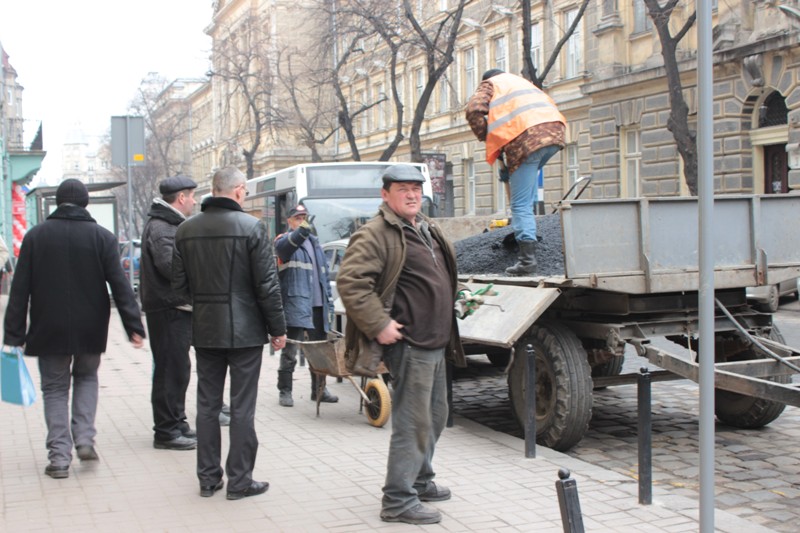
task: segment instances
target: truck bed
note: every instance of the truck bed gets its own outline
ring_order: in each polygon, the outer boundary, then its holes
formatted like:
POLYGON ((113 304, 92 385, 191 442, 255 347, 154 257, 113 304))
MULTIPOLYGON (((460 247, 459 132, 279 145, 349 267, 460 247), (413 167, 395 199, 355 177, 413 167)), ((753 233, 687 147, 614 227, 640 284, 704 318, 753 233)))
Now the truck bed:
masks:
MULTIPOLYGON (((698 291, 699 287, 698 263, 699 259, 698 203, 696 198, 640 198, 611 200, 580 200, 561 206, 561 218, 565 272, 564 276, 511 277, 462 274, 462 278, 480 282, 565 288, 582 287, 634 294, 698 291)), ((800 195, 727 195, 714 198, 714 231, 715 289, 721 289, 768 285, 800 276, 800 195)))

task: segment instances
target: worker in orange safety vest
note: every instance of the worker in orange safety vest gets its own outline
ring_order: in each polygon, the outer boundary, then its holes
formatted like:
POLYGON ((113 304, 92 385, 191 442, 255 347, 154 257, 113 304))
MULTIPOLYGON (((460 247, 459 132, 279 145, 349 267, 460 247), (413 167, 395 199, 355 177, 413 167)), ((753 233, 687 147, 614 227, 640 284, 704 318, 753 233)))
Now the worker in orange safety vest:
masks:
POLYGON ((466 117, 471 129, 478 139, 486 143, 486 160, 491 165, 497 160, 501 161, 500 180, 509 182, 512 224, 519 249, 518 262, 505 270, 510 276, 533 275, 536 271, 535 245, 537 241, 536 224, 533 207, 537 197, 537 180, 539 171, 553 155, 565 146, 566 121, 553 100, 539 88, 524 78, 492 68, 483 74, 481 83, 467 104, 466 117))

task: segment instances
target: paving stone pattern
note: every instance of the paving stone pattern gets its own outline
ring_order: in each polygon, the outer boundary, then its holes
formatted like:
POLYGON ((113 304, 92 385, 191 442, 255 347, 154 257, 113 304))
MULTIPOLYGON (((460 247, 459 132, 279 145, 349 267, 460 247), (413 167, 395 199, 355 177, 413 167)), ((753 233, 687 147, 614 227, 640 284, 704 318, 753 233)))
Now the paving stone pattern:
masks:
MULTIPOLYGON (((800 516, 800 409, 788 406, 780 418, 760 430, 740 430, 717 423, 716 428, 716 507, 777 531, 796 532, 800 516)), ((652 386, 653 487, 667 488, 671 494, 699 500, 699 388, 690 381, 655 382, 652 386)), ((567 455, 617 472, 634 480, 638 479, 637 430, 637 394, 635 385, 609 388, 595 392, 593 416, 587 435, 567 455)), ((511 415, 504 370, 492 366, 482 355, 471 359, 471 367, 457 371, 454 386, 454 412, 503 433, 523 439, 523 432, 511 415)), ((776 318, 789 346, 800 347, 800 304, 793 302, 783 306, 776 318)), ((648 361, 637 356, 629 348, 623 373, 637 372, 641 366, 656 369, 648 361)), ((681 348, 661 338, 653 343, 673 351, 681 348)))

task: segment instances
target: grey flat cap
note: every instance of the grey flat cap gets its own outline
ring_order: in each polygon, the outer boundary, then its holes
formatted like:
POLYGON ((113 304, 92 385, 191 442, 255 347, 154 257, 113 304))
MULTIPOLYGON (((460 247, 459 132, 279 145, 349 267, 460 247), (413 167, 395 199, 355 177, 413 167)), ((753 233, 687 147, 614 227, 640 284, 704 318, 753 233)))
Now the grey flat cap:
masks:
POLYGON ((425 178, 418 168, 409 164, 396 164, 389 167, 383 172, 382 177, 384 184, 392 182, 425 182, 425 178))
POLYGON ((196 188, 198 186, 196 182, 185 176, 178 175, 178 176, 169 177, 162 180, 159 186, 159 190, 162 195, 170 194, 184 190, 196 188))

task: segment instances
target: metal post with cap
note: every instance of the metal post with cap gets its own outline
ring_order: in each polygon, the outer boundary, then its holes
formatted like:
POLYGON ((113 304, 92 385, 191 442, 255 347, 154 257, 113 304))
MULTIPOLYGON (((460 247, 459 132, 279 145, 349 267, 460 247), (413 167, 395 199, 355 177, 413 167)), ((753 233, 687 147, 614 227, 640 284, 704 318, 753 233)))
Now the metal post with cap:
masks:
POLYGON ((143 166, 145 162, 145 141, 144 118, 135 116, 113 116, 111 126, 112 165, 125 166, 127 174, 127 206, 128 212, 127 235, 129 246, 130 259, 129 264, 129 278, 132 288, 134 285, 133 222, 133 191, 131 166, 143 166))

